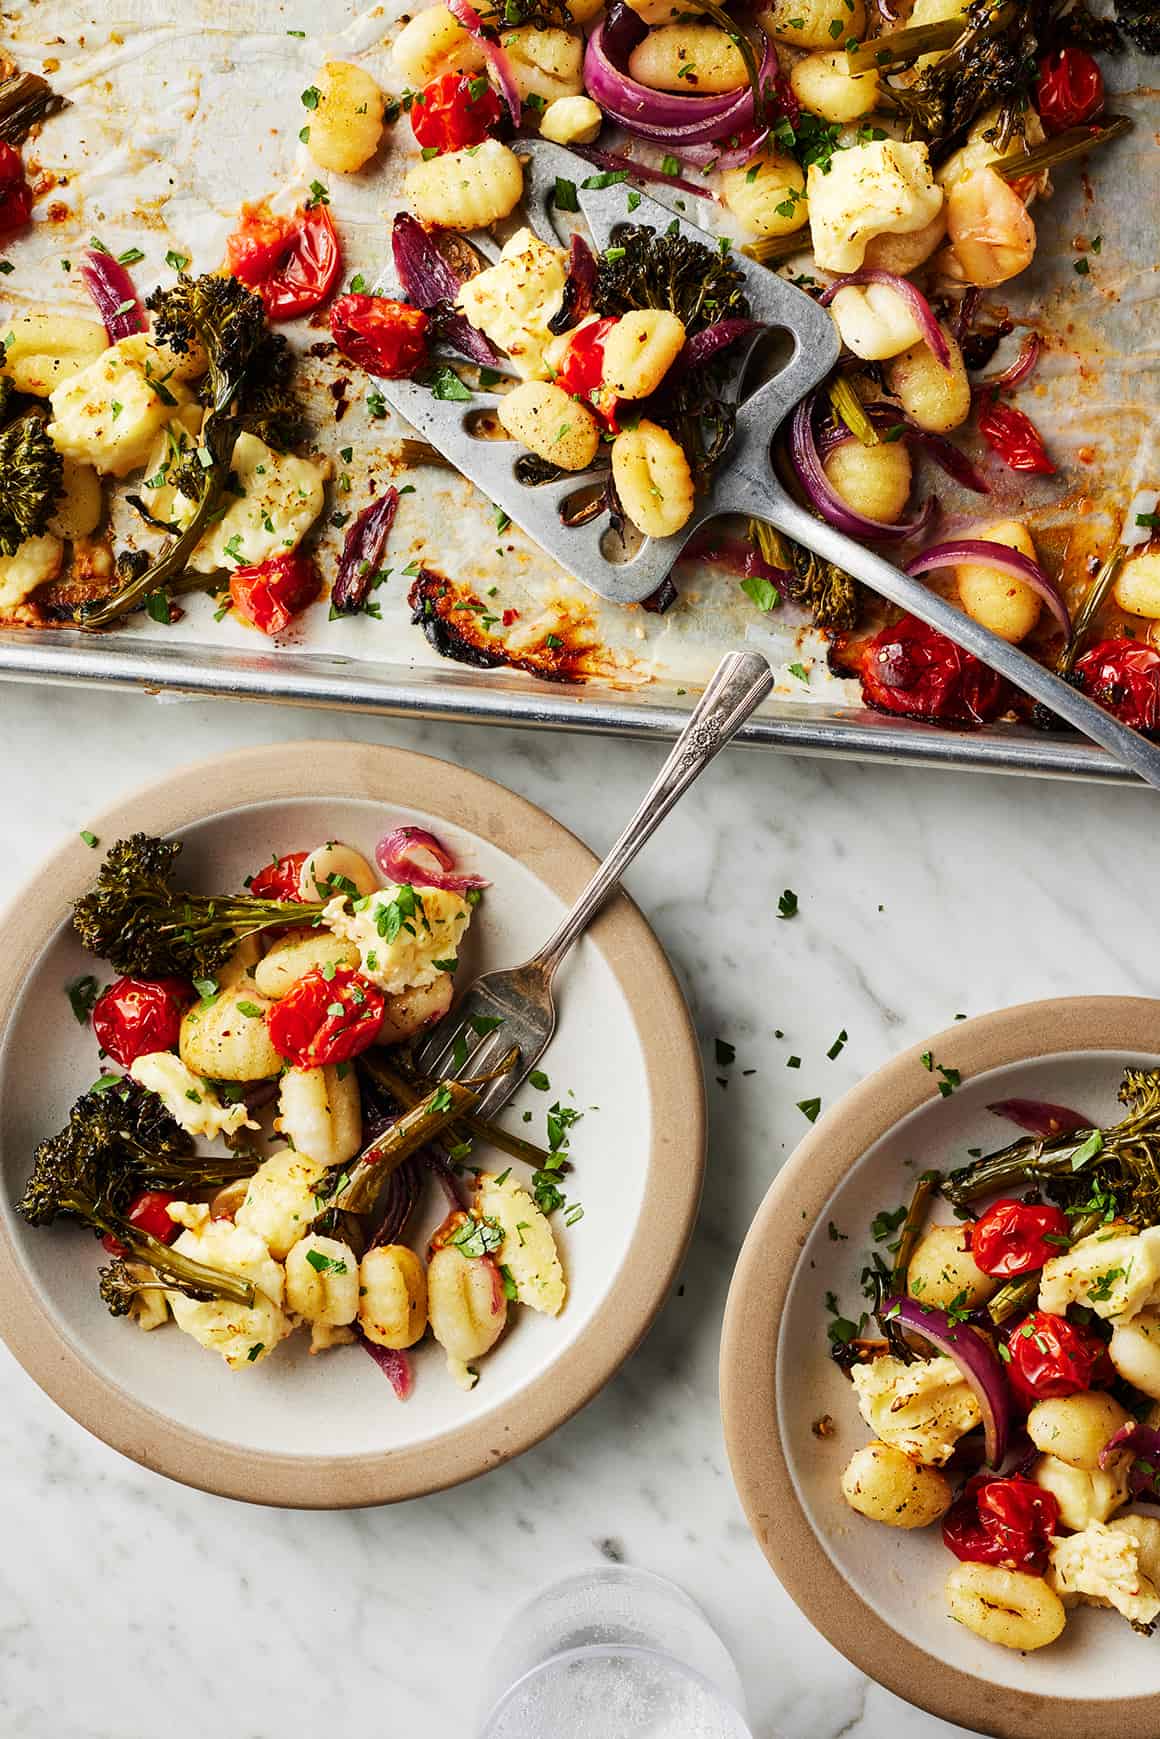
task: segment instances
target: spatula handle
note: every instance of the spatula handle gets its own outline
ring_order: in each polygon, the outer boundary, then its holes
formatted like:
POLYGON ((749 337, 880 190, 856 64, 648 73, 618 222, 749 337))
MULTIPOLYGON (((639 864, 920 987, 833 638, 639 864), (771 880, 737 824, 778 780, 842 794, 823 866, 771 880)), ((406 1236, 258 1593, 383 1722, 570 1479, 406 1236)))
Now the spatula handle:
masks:
POLYGON ((626 868, 674 805, 772 689, 774 679, 766 659, 755 651, 731 652, 723 658, 647 794, 570 912, 534 959, 549 981, 560 961, 616 887, 626 868))

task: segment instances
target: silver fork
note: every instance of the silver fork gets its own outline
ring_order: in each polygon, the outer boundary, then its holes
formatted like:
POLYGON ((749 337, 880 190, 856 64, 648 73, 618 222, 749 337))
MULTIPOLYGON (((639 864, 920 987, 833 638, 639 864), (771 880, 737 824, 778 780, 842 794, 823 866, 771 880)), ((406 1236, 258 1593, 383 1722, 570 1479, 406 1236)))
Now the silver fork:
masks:
POLYGON ((774 686, 768 661, 756 652, 731 652, 722 660, 647 794, 577 901, 540 950, 521 966, 482 975, 416 1050, 416 1065, 426 1077, 437 1079, 486 1076, 514 1046, 520 1052, 514 1066, 484 1084, 475 1116, 491 1117, 510 1099, 549 1046, 557 1020, 551 985, 559 965, 619 883, 622 874, 663 819, 774 686))

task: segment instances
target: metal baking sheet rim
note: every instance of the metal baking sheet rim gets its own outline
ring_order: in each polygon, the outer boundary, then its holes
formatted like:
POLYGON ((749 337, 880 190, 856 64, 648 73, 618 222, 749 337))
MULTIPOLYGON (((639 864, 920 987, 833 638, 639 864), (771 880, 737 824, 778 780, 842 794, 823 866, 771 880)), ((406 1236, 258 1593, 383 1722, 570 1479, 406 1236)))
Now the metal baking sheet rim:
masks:
MULTIPOLYGON (((67 644, 62 633, 0 635, 0 678, 75 686, 99 683, 176 697, 205 695, 384 715, 664 739, 675 737, 689 716, 686 708, 658 703, 643 705, 608 698, 593 685, 558 690, 529 678, 519 690, 464 683, 451 672, 425 670, 415 677, 384 678, 360 660, 314 653, 297 661, 283 650, 275 657, 202 656, 152 645, 147 652, 67 644)), ((958 731, 880 715, 808 717, 815 707, 791 710, 783 704, 783 716, 758 715, 738 733, 738 744, 797 754, 981 772, 1017 774, 1133 785, 1139 781, 1100 750, 1069 734, 1052 736, 1019 726, 992 727, 986 734, 958 731)))

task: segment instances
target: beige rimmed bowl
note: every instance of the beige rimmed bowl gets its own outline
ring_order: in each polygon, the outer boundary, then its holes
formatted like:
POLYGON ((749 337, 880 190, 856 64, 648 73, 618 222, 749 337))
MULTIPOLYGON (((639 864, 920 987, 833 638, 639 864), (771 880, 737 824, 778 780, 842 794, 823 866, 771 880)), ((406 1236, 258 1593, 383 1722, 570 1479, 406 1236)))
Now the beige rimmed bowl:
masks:
MULTIPOLYGON (((989 1645, 946 1617, 942 1587, 953 1562, 936 1528, 906 1532, 871 1523, 851 1512, 840 1495, 839 1475, 852 1452, 870 1437, 849 1384, 828 1356, 826 1294, 833 1291, 844 1314, 857 1317, 863 1305, 859 1283, 873 1215, 907 1199, 918 1170, 964 1163, 970 1147, 993 1151, 1016 1132, 985 1109, 990 1101, 1018 1095, 1064 1103, 1105 1123, 1120 1115, 1115 1095, 1124 1064, 1155 1066, 1160 1056, 1160 1002, 1140 998, 1082 997, 1027 1004, 959 1023, 897 1057, 848 1093, 808 1134, 771 1186, 743 1245, 728 1297, 721 1351, 721 1395, 726 1443, 737 1489, 755 1536, 776 1574, 805 1615, 853 1664, 900 1696, 950 1722, 1007 1739, 1095 1739, 1096 1734, 1160 1732, 1160 1652, 1113 1613, 1077 1608, 1058 1643, 1026 1656, 989 1645), (943 1098, 925 1055, 962 1075, 962 1085, 943 1098), (820 1437, 813 1428, 828 1414, 836 1429, 820 1437)), ((945 1202, 936 1217, 952 1220, 945 1202)))
MULTIPOLYGON (((558 1096, 585 1113, 573 1131, 568 1194, 584 1204, 584 1219, 559 1233, 570 1286, 568 1304, 555 1320, 522 1309, 468 1396, 451 1383, 437 1346, 417 1348, 415 1393, 403 1404, 357 1346, 311 1359, 299 1334, 254 1368, 235 1373, 171 1326, 149 1335, 107 1315, 95 1294, 98 1244, 79 1228, 29 1229, 14 1211, 36 1141, 61 1126, 74 1099, 100 1073, 95 1040, 71 1015, 64 987, 79 974, 115 975, 81 950, 67 921, 72 901, 92 883, 102 856, 77 838, 54 853, 9 908, 0 990, 0 1335, 38 1384, 83 1426, 143 1465, 213 1493, 280 1506, 347 1507, 411 1498, 476 1476, 537 1443, 591 1399, 638 1344, 666 1296, 694 1224, 704 1169, 704 1102, 698 1046, 683 997, 658 941, 627 895, 612 901, 563 967, 556 984, 561 1024, 544 1062, 552 1091, 521 1090, 511 1126, 543 1141, 545 1110, 558 1096)), ((239 752, 181 770, 89 820, 103 847, 137 829, 184 839, 178 878, 194 889, 232 888, 270 856, 341 837, 370 855, 381 833, 408 821, 432 828, 463 864, 492 880, 461 955, 461 978, 527 957, 549 934, 596 867, 592 853, 547 814, 486 778, 402 749, 308 741, 239 752)), ((442 1217, 433 1189, 421 1237, 442 1217)), ((477 1148, 483 1163, 509 1161, 477 1148)))

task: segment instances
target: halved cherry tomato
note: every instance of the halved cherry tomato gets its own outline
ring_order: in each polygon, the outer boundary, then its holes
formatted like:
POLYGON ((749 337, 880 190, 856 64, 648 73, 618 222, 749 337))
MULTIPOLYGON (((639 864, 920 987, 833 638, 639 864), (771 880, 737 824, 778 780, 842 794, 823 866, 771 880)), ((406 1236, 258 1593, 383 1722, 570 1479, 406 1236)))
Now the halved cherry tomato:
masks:
POLYGON ((485 76, 470 76, 449 72, 431 81, 415 96, 410 112, 411 126, 417 142, 425 149, 446 152, 473 147, 483 142, 500 121, 502 112, 499 100, 485 76))
POLYGON ((980 404, 977 427, 990 447, 998 453, 1008 467, 1017 471, 1054 475, 1056 468, 1048 456, 1043 439, 1029 417, 1015 407, 997 402, 988 394, 984 394, 980 404))
POLYGON ((426 360, 429 317, 423 310, 393 299, 350 292, 339 297, 330 311, 330 329, 339 351, 350 360, 374 375, 386 378, 406 378, 426 360))
POLYGON ((229 589, 235 612, 241 618, 268 635, 280 634, 296 615, 316 599, 321 589, 321 579, 313 559, 299 551, 292 551, 257 565, 235 569, 231 576, 229 589))
POLYGON ((562 366, 556 377, 555 383, 590 407, 615 430, 618 400, 602 383, 604 360, 604 341, 610 329, 617 323, 615 317, 607 317, 577 328, 571 336, 562 366))
POLYGON ((1047 1568, 1051 1537, 1059 1523, 1059 1504, 1052 1493, 1023 1477, 1001 1478, 982 1473, 971 1478, 943 1521, 943 1541, 959 1560, 998 1565, 1038 1576, 1047 1568))
POLYGON ((1076 660, 1075 675, 1082 690, 1120 720, 1149 735, 1160 735, 1160 649, 1125 637, 1100 641, 1076 660))
POLYGON ((863 702, 884 712, 931 721, 979 724, 995 718, 1011 704, 1004 680, 942 634, 912 617, 906 617, 882 630, 865 647, 860 668, 863 702))
MULTIPOLYGON (((162 1191, 142 1191, 133 1201, 126 1217, 132 1226, 163 1243, 169 1244, 182 1229, 179 1223, 172 1220, 167 1211, 169 1204, 182 1199, 177 1195, 162 1191)), ((101 1240, 103 1247, 113 1255, 124 1255, 124 1245, 110 1233, 106 1233, 101 1240)))
POLYGON ((1047 1204, 1033 1204, 1011 1199, 1004 1199, 993 1204, 969 1230, 970 1250, 976 1265, 993 1277, 1008 1278, 1038 1270, 1070 1242, 1070 1221, 1062 1210, 1047 1204))
POLYGON ((33 201, 32 192, 26 181, 24 167, 19 151, 8 143, 0 142, 0 236, 6 236, 19 230, 29 221, 33 201))
POLYGON ((1065 46, 1039 59, 1035 105, 1047 133, 1057 133, 1094 118, 1104 107, 1104 85, 1100 68, 1090 54, 1076 46, 1065 46))
POLYGON ((171 1049, 177 1045, 183 1014, 196 998, 196 992, 188 980, 179 977, 145 980, 123 977, 111 984, 98 998, 92 1010, 91 1022, 95 1036, 104 1052, 127 1069, 140 1056, 171 1049))
POLYGON ((1111 1377, 1112 1369, 1104 1342, 1091 1330, 1052 1313, 1035 1310, 1007 1336, 1005 1364, 1008 1378, 1017 1395, 1027 1403, 1080 1393, 1111 1377))
POLYGON ((320 968, 305 974, 266 1015, 270 1039, 278 1053, 298 1067, 317 1067, 349 1060, 374 1042, 382 1022, 386 1000, 380 988, 351 968, 338 968, 329 979, 320 968))
POLYGON ((304 851, 284 855, 267 864, 252 877, 247 884, 249 893, 256 898, 278 901, 301 901, 302 897, 299 888, 301 870, 309 854, 304 851))
POLYGON ((320 202, 299 209, 292 217, 275 216, 265 204, 243 205, 239 227, 227 240, 227 254, 230 272, 261 296, 269 320, 286 320, 316 308, 331 293, 341 271, 341 251, 329 210, 320 202))

